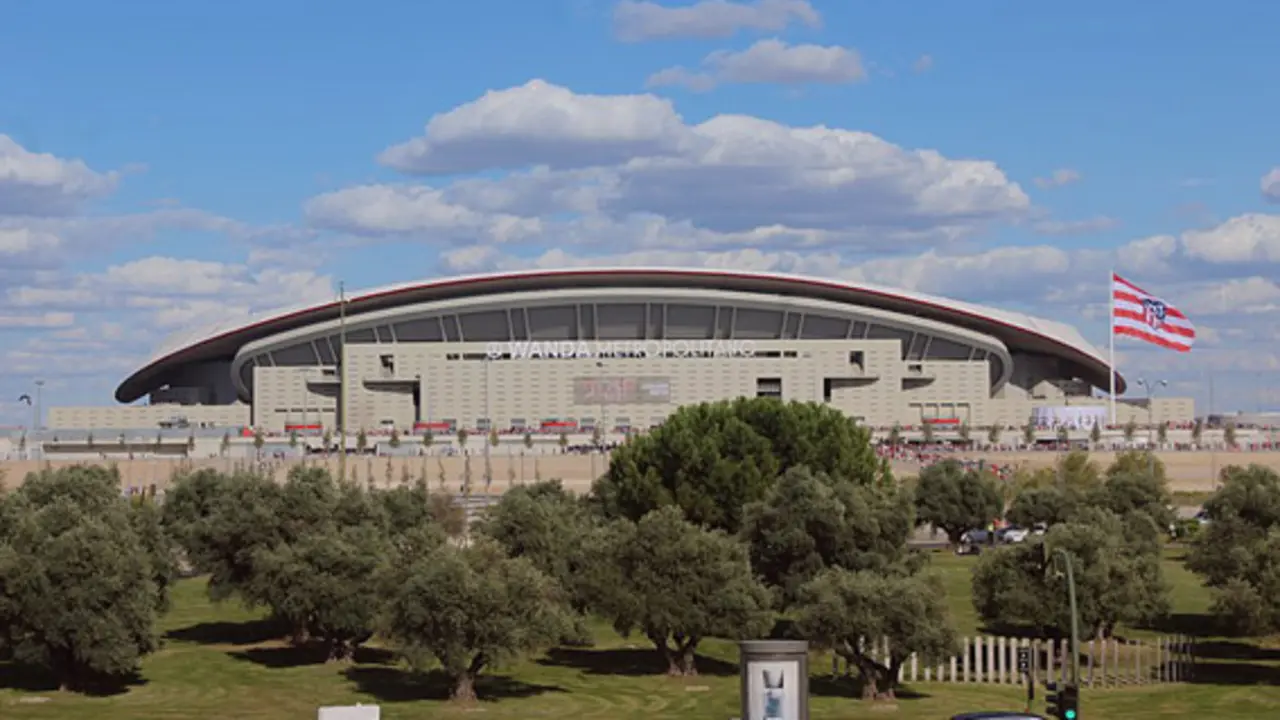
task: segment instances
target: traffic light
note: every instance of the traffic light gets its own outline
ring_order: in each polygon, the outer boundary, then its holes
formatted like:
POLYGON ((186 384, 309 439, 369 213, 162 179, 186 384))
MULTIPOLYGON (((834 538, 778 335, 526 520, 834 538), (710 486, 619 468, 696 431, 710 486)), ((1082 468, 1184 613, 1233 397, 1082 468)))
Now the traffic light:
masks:
POLYGON ((1063 686, 1059 689, 1056 683, 1048 682, 1046 686, 1046 713, 1048 717, 1060 720, 1078 720, 1079 696, 1079 688, 1071 683, 1063 686))
POLYGON ((1064 687, 1059 696, 1061 712, 1060 716, 1062 720, 1077 720, 1079 716, 1078 712, 1079 706, 1079 689, 1076 685, 1072 684, 1064 687))

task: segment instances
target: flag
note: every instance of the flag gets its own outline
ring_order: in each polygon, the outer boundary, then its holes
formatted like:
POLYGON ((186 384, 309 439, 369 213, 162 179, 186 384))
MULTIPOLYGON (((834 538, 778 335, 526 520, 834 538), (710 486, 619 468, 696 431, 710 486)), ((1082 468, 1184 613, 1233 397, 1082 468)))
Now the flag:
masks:
POLYGON ((1113 273, 1112 285, 1113 333, 1136 338, 1178 352, 1189 352, 1194 344, 1196 334, 1194 326, 1180 310, 1161 299, 1143 290, 1132 283, 1113 273))
POLYGON ((22 402, 29 406, 33 403, 30 396, 26 394, 18 396, 18 402, 22 402))

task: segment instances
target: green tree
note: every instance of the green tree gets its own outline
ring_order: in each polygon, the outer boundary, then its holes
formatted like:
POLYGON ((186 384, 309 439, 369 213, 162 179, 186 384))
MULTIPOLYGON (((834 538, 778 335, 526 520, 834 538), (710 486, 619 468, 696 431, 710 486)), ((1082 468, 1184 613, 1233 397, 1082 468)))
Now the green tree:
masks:
POLYGON ((1204 505, 1210 520, 1199 532, 1188 553, 1187 567, 1202 577, 1207 586, 1213 589, 1214 599, 1211 610, 1227 631, 1244 635, 1264 635, 1280 630, 1280 477, 1270 468, 1254 465, 1247 467, 1230 466, 1221 473, 1222 485, 1204 505))
POLYGON ((1056 432, 1056 438, 1058 443, 1064 445, 1068 444, 1070 441, 1070 430, 1065 426, 1060 426, 1056 432))
POLYGON ((801 589, 796 611, 796 632, 819 648, 830 649, 858 668, 862 679, 864 699, 893 698, 903 664, 916 652, 927 666, 944 661, 958 650, 957 636, 950 619, 945 589, 939 579, 931 574, 881 574, 832 568, 824 571, 801 589), (889 653, 886 659, 879 651, 878 642, 864 643, 867 638, 887 641, 889 653))
POLYGON ((999 445, 1003 432, 1000 426, 994 424, 988 427, 987 438, 989 444, 994 445, 999 445))
POLYGON ((1023 439, 1024 445, 1031 446, 1036 444, 1037 438, 1037 429, 1033 423, 1028 422, 1023 427, 1023 439))
POLYGON ((390 435, 388 442, 389 447, 395 449, 399 448, 401 444, 401 440, 399 432, 397 428, 393 428, 390 435))
POLYGON ((1071 626, 1064 579, 1053 571, 1052 556, 1043 546, 1065 549, 1073 558, 1081 627, 1091 635, 1108 637, 1119 623, 1150 623, 1169 611, 1168 590, 1161 573, 1157 528, 1148 517, 1134 515, 1131 523, 1104 509, 1082 508, 1067 521, 1051 528, 1043 540, 1039 538, 1017 545, 1003 547, 980 556, 974 570, 972 584, 975 610, 988 626, 998 628, 1028 628, 1062 638, 1071 626))
POLYGON ((444 544, 424 554, 404 555, 391 568, 380 585, 386 599, 382 629, 386 637, 397 647, 412 666, 425 670, 437 664, 451 680, 453 700, 467 703, 477 699, 476 680, 485 669, 553 645, 564 634, 567 623, 559 587, 525 558, 508 558, 492 543, 482 541, 466 549, 444 544))
POLYGON ((323 434, 322 439, 325 453, 328 454, 333 447, 333 434, 330 430, 326 429, 323 434))
POLYGON ((292 449, 296 449, 298 445, 299 439, 297 430, 291 430, 289 434, 289 447, 292 449))
POLYGON ((764 635, 773 625, 768 589, 754 578, 745 546, 719 531, 706 530, 685 520, 677 507, 663 507, 647 515, 634 525, 624 520, 615 524, 608 546, 611 572, 604 574, 603 586, 597 589, 597 608, 624 636, 638 630, 660 651, 668 665, 668 675, 696 675, 695 655, 699 642, 708 637, 744 639, 764 635))
POLYGON ((1130 418, 1123 427, 1123 436, 1126 443, 1133 443, 1138 428, 1136 420, 1132 418, 1130 418))
POLYGON ((1233 448, 1237 447, 1237 435, 1236 426, 1233 421, 1229 421, 1225 424, 1223 434, 1224 442, 1229 448, 1233 448))
POLYGON ((101 680, 119 682, 137 671, 141 658, 158 648, 154 622, 164 594, 153 582, 160 569, 152 567, 152 555, 135 530, 129 505, 119 500, 119 474, 103 468, 78 467, 31 473, 16 491, 0 498, 0 635, 9 654, 19 663, 40 666, 51 672, 65 689, 82 689, 101 680))
POLYGON ((960 424, 957 431, 957 436, 959 440, 963 445, 967 446, 971 444, 971 430, 967 422, 960 424))
POLYGON ((777 604, 783 608, 794 602, 798 589, 826 567, 839 567, 850 570, 882 570, 907 558, 906 543, 914 526, 911 496, 895 485, 866 485, 812 473, 804 466, 789 469, 762 500, 746 505, 742 536, 749 546, 752 569, 775 591, 777 604))
POLYGON ((933 444, 935 440, 935 429, 933 423, 925 422, 922 426, 922 442, 927 445, 933 444))
POLYGON ((603 432, 599 426, 595 426, 592 430, 591 443, 598 448, 603 444, 603 432))
POLYGON ((465 428, 461 428, 457 431, 457 435, 456 437, 459 448, 465 450, 466 445, 469 437, 469 432, 465 428))
POLYGON ((1169 437, 1169 421, 1164 421, 1159 424, 1157 430, 1157 443, 1162 446, 1167 445, 1169 437))
POLYGON ((1095 421, 1092 426, 1090 433, 1090 442, 1092 446, 1096 448, 1101 443, 1103 435, 1101 426, 1099 422, 1095 421))
POLYGON ((489 431, 487 440, 491 447, 498 447, 500 444, 500 437, 498 432, 496 428, 494 428, 489 431))
POLYGON ((224 432, 220 444, 220 455, 226 456, 229 451, 231 442, 230 441, 230 432, 224 432))
POLYGON ((1203 439, 1204 427, 1204 422, 1202 418, 1197 418, 1195 419, 1191 433, 1191 437, 1193 444, 1198 448, 1201 444, 1203 439))
POLYGON ((89 432, 86 437, 86 445, 91 449, 95 448, 95 440, 93 432, 89 432))
POLYGON ((565 592, 570 605, 578 615, 571 635, 563 640, 569 644, 580 644, 589 639, 590 634, 585 622, 585 614, 592 604, 601 564, 607 560, 600 551, 602 532, 584 505, 566 492, 558 480, 512 488, 502 495, 501 500, 489 508, 477 524, 474 531, 493 540, 511 557, 526 557, 540 571, 557 582, 565 592))
MULTIPOLYGON (((257 457, 261 459, 261 455, 265 442, 265 435, 261 428, 254 429, 253 439, 253 443, 257 457)), ((122 443, 123 441, 123 435, 122 437, 122 443)))
POLYGON ((569 443, 569 439, 567 433, 562 432, 559 436, 558 443, 559 443, 559 447, 563 450, 568 447, 569 443))
POLYGON ((1006 519, 1012 523, 1024 527, 1032 527, 1038 524, 1050 526, 1066 522, 1074 516, 1084 502, 1084 492, 1069 486, 1050 485, 1041 487, 1030 487, 1020 492, 1014 497, 1005 514, 1006 519))
POLYGON ((861 484, 875 484, 880 478, 880 463, 867 432, 835 408, 815 403, 784 403, 775 399, 753 398, 683 406, 652 432, 629 440, 612 454, 608 472, 594 483, 592 497, 606 516, 637 520, 656 508, 676 504, 690 521, 736 534, 741 528, 743 506, 763 498, 781 474, 791 467, 805 466, 816 472, 861 484))
POLYGON ((532 433, 526 430, 523 437, 523 444, 526 449, 532 449, 534 445, 534 441, 532 433))
POLYGON ((372 637, 375 612, 381 599, 374 579, 386 549, 386 539, 373 524, 343 526, 324 524, 305 532, 293 541, 258 550, 254 556, 253 595, 272 608, 276 615, 312 640, 323 643, 329 660, 348 660, 356 648, 372 637))
POLYGON ((957 460, 946 460, 925 468, 920 472, 915 491, 915 516, 918 523, 931 525, 944 531, 953 545, 959 543, 962 534, 970 529, 985 527, 1002 513, 1003 502, 993 477, 984 471, 966 468, 957 460))
POLYGON ((362 428, 357 432, 356 443, 356 449, 358 454, 365 454, 368 448, 368 437, 366 431, 362 428))
POLYGON ((435 439, 434 433, 429 428, 423 432, 422 439, 422 444, 425 453, 430 453, 432 446, 434 445, 435 439))
POLYGON ((153 451, 157 454, 161 454, 163 447, 163 436, 161 432, 157 432, 153 447, 153 451))

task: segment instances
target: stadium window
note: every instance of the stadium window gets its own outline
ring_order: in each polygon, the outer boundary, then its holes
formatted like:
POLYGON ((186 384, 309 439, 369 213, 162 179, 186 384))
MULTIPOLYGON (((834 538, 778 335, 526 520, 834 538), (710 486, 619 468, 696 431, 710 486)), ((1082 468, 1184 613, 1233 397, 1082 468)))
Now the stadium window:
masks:
POLYGON ((782 378, 757 378, 756 397, 767 397, 781 399, 783 389, 782 378))
POLYGON ((490 418, 478 418, 476 422, 476 426, 478 430, 484 431, 488 431, 490 428, 490 418))

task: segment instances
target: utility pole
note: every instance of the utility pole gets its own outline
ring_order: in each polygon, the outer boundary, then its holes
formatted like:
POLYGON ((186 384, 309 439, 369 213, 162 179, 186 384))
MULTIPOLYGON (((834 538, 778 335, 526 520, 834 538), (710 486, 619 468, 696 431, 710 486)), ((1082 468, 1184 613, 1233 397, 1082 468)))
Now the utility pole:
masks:
POLYGON ((345 295, 345 288, 344 283, 340 281, 339 286, 339 329, 340 333, 339 382, 338 415, 339 435, 339 474, 340 482, 346 482, 347 478, 346 468, 347 462, 346 434, 347 430, 347 384, 346 380, 347 370, 347 357, 345 295))
POLYGON ((490 367, 491 359, 486 356, 483 362, 484 372, 484 387, 485 423, 483 442, 484 452, 486 494, 490 491, 492 480, 491 451, 491 441, 495 428, 491 412, 490 391, 490 367))
POLYGON ((41 379, 37 379, 34 384, 36 388, 35 409, 35 417, 33 425, 33 429, 37 431, 42 430, 42 391, 45 381, 41 379))

